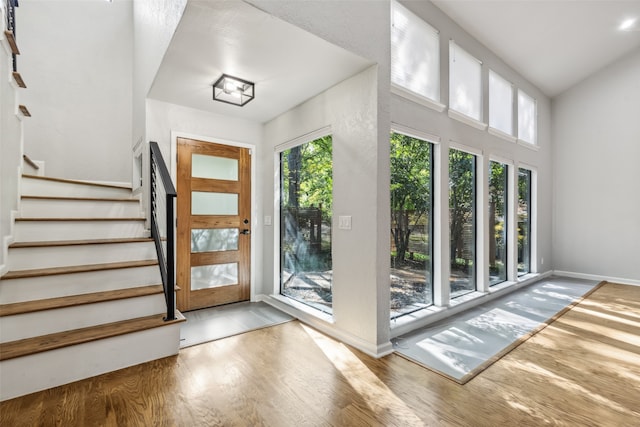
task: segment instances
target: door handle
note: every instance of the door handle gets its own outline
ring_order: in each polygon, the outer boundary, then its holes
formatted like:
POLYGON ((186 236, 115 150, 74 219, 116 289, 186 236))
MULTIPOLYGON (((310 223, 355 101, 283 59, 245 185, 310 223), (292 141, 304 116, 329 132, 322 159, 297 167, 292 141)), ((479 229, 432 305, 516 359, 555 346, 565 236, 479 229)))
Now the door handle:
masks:
POLYGON ((244 230, 240 233, 246 235, 250 235, 250 233, 251 233, 249 229, 242 229, 244 230))

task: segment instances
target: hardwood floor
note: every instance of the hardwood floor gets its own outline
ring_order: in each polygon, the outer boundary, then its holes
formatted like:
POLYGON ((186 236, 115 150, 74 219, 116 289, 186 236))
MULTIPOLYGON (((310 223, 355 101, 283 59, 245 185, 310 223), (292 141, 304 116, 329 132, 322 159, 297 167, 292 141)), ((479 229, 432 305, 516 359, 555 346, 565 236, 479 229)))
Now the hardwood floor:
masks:
POLYGON ((394 354, 377 361, 296 321, 182 350, 179 355, 0 403, 0 426, 315 426, 532 426, 549 425, 588 426, 640 426, 640 287, 606 284, 570 311, 466 384, 460 385, 394 354))

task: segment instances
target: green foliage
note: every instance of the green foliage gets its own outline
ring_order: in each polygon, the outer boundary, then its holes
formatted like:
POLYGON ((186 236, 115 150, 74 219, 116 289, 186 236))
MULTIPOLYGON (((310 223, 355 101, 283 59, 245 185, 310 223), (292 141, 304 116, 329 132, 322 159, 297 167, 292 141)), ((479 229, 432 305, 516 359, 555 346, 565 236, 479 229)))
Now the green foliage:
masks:
POLYGON ((450 248, 451 252, 450 257, 453 266, 455 258, 464 258, 463 253, 464 240, 463 235, 465 225, 474 220, 473 219, 475 200, 475 170, 476 156, 458 150, 452 149, 449 152, 449 197, 450 219, 450 248))
POLYGON ((431 206, 431 144, 421 140, 393 132, 390 139, 391 193, 391 231, 397 252, 394 260, 404 262, 411 237, 411 224, 417 224, 423 221, 423 217, 429 214, 431 206))
POLYGON ((284 151, 281 155, 283 206, 299 208, 318 207, 322 206, 323 215, 330 218, 332 207, 332 191, 333 187, 332 166, 332 136, 327 136, 284 151))

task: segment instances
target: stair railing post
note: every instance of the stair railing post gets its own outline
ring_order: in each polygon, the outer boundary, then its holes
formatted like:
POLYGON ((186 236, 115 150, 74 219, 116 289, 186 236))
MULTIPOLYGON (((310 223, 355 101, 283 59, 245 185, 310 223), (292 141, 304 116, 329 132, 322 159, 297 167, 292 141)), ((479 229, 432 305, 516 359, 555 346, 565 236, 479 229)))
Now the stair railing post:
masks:
POLYGON ((167 309, 167 315, 164 320, 169 321, 176 319, 175 312, 175 269, 174 230, 174 201, 176 197, 176 192, 167 168, 158 145, 156 142, 150 141, 150 215, 151 235, 155 243, 159 266, 163 284, 167 309), (166 225, 166 257, 162 244, 156 215, 158 215, 156 185, 161 183, 164 189, 166 197, 166 209, 165 213, 166 225))

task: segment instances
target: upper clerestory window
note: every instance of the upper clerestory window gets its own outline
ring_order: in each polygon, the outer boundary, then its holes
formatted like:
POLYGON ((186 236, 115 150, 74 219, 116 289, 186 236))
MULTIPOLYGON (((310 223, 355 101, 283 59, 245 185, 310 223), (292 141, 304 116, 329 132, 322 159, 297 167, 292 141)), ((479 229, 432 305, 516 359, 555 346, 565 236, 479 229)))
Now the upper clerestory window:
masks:
POLYGON ((418 102, 427 101, 426 105, 443 111, 444 106, 440 104, 440 63, 439 32, 405 7, 392 0, 391 29, 391 81, 393 90, 418 102))

